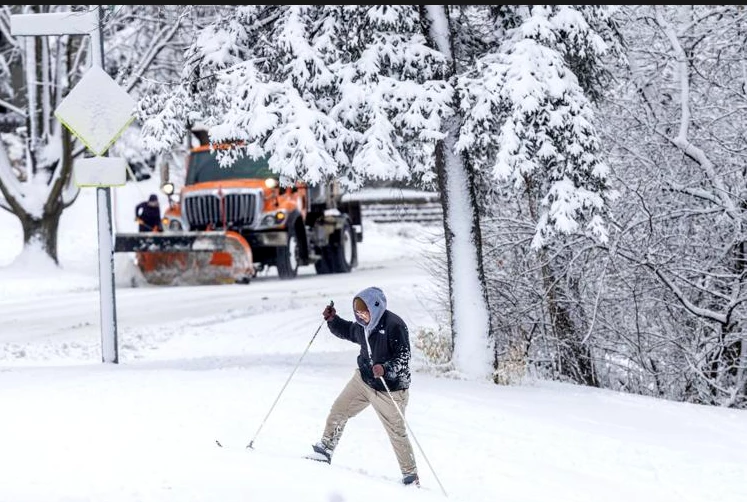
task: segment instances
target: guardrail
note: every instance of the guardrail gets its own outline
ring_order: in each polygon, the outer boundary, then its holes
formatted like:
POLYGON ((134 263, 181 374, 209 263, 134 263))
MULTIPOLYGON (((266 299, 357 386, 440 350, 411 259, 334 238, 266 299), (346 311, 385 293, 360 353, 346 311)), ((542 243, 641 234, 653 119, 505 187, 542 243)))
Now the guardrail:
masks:
POLYGON ((369 220, 379 223, 414 222, 438 224, 442 222, 442 210, 440 202, 361 202, 361 211, 364 222, 369 220))
POLYGON ((364 221, 371 221, 379 223, 415 222, 425 224, 440 224, 442 220, 442 211, 439 193, 405 189, 383 188, 377 189, 367 189, 344 195, 342 200, 359 201, 361 206, 361 215, 364 221))

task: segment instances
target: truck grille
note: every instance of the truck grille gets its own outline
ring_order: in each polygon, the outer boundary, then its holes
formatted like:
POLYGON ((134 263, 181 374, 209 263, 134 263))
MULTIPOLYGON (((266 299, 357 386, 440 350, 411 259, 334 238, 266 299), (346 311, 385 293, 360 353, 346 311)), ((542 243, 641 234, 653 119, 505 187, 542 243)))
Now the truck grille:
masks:
POLYGON ((239 193, 225 192, 221 195, 217 193, 191 193, 186 195, 182 202, 182 209, 191 230, 203 230, 208 227, 217 228, 223 228, 224 217, 221 206, 221 196, 223 200, 223 208, 225 212, 225 221, 228 229, 240 227, 250 227, 256 224, 255 220, 259 214, 260 194, 243 191, 239 193))

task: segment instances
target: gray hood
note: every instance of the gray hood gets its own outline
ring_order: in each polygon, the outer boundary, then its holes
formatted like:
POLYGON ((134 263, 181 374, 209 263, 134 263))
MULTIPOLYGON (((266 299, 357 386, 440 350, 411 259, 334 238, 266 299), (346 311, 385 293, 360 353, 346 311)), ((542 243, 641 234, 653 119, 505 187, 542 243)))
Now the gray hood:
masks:
POLYGON ((361 299, 366 304, 371 315, 371 319, 368 325, 364 324, 358 316, 354 314, 357 323, 364 327, 365 335, 369 335, 371 330, 373 330, 378 324, 387 307, 386 297, 381 289, 377 287, 369 287, 358 293, 353 299, 353 306, 356 297, 361 299))

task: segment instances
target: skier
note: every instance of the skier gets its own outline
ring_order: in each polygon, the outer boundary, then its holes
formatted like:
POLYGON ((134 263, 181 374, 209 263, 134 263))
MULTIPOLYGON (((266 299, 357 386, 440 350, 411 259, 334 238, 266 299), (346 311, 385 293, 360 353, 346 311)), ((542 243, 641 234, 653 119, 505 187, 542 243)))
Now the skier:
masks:
POLYGON ((139 225, 138 229, 140 232, 159 231, 163 231, 163 228, 161 220, 160 208, 157 195, 155 194, 151 194, 148 200, 137 205, 135 211, 136 220, 139 225))
POLYGON ((387 302, 383 291, 376 287, 369 287, 356 295, 353 300, 355 322, 348 321, 337 316, 335 306, 329 305, 323 310, 323 317, 331 333, 338 337, 360 345, 360 353, 357 358, 358 367, 331 407, 321 440, 312 446, 314 452, 309 458, 329 463, 348 420, 362 411, 370 404, 378 416, 388 435, 401 471, 403 484, 420 486, 415 459, 403 415, 408 402, 411 377, 409 365, 411 355, 408 328, 401 318, 387 309, 387 302))

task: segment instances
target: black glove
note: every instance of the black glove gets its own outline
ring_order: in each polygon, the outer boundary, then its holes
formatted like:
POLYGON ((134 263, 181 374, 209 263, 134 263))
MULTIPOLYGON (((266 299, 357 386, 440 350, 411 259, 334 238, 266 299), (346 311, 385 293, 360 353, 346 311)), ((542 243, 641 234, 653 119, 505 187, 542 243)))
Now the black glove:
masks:
POLYGON ((326 306, 322 314, 325 321, 329 321, 331 319, 336 316, 336 310, 332 304, 326 306))
POLYGON ((385 372, 383 365, 379 364, 374 364, 372 368, 374 376, 377 378, 383 377, 383 376, 385 372))

